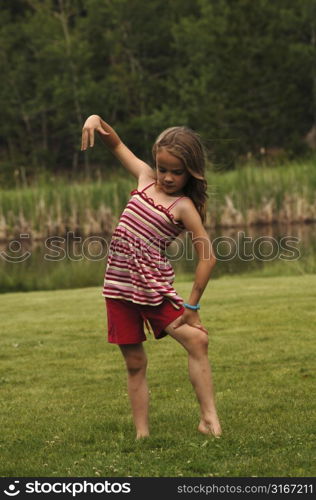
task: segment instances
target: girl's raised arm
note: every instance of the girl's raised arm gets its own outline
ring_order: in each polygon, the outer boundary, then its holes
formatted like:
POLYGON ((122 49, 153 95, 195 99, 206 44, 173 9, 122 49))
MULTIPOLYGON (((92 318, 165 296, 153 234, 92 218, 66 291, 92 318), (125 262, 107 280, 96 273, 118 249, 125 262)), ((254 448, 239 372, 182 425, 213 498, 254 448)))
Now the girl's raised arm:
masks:
POLYGON ((91 115, 84 124, 82 131, 82 139, 81 150, 84 151, 89 147, 94 147, 94 135, 96 131, 104 143, 111 151, 128 171, 138 179, 142 176, 147 177, 153 177, 153 171, 149 165, 134 155, 134 154, 122 141, 114 129, 97 115, 91 115))

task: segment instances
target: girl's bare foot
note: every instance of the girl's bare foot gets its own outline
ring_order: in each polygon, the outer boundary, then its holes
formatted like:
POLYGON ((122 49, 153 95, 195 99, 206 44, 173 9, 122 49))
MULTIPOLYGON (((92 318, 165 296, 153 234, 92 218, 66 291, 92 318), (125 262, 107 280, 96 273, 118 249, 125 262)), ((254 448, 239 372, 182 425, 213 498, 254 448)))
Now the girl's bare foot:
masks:
POLYGON ((199 431, 204 434, 211 434, 215 437, 218 438, 221 436, 222 432, 220 423, 217 416, 213 416, 212 418, 205 419, 201 419, 198 428, 199 431))
POLYGON ((144 438, 149 437, 149 432, 142 431, 142 433, 141 431, 137 432, 136 439, 136 440, 144 438))

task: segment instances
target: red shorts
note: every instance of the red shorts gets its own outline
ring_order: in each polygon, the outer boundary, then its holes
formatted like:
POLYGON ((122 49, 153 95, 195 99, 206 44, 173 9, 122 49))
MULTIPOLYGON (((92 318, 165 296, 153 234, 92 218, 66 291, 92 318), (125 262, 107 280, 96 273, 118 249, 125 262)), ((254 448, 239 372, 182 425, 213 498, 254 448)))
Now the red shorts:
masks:
POLYGON ((150 324, 156 339, 162 338, 168 334, 163 330, 178 317, 182 315, 185 311, 184 306, 176 310, 166 298, 162 304, 156 306, 142 305, 121 299, 116 299, 106 298, 107 317, 108 325, 108 342, 118 344, 133 344, 142 342, 146 340, 144 329, 144 320, 148 320, 150 324))

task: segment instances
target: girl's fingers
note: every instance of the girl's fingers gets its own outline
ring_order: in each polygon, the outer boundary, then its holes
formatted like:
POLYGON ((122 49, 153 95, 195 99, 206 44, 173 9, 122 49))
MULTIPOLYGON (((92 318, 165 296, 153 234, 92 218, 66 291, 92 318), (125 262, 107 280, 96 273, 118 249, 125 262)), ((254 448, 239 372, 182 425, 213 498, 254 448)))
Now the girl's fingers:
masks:
POLYGON ((175 322, 173 326, 174 329, 176 329, 184 324, 187 324, 194 327, 199 329, 208 335, 208 331, 207 330, 204 326, 199 323, 194 323, 196 324, 191 323, 187 323, 184 318, 183 315, 176 319, 175 322))
POLYGON ((183 323, 184 325, 184 320, 183 322, 181 315, 175 322, 174 326, 172 327, 175 329, 182 325, 183 323))
POLYGON ((101 126, 94 129, 94 128, 88 129, 84 128, 82 134, 82 138, 81 149, 82 151, 86 150, 90 142, 90 147, 94 147, 94 130, 98 132, 103 135, 110 135, 108 132, 104 131, 104 130, 101 126))
POLYGON ((208 332, 205 327, 202 326, 204 325, 197 324, 193 325, 197 328, 198 328, 204 332, 204 333, 208 334, 208 332))
POLYGON ((89 131, 90 143, 90 147, 93 147, 94 145, 94 129, 92 129, 89 131))

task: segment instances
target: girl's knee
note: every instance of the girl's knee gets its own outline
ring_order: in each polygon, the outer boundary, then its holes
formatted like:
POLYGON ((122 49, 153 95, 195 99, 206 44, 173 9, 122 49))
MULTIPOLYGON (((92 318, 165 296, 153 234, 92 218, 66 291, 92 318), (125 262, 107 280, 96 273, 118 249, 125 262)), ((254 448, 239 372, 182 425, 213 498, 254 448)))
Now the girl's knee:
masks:
POLYGON ((126 364, 126 366, 129 374, 134 375, 142 371, 145 371, 147 366, 147 358, 145 354, 134 354, 125 358, 126 364))
POLYGON ((198 351, 203 353, 207 352, 208 348, 208 341, 209 343, 208 335, 203 331, 197 328, 194 328, 194 334, 192 335, 191 342, 191 346, 194 351, 198 351))

